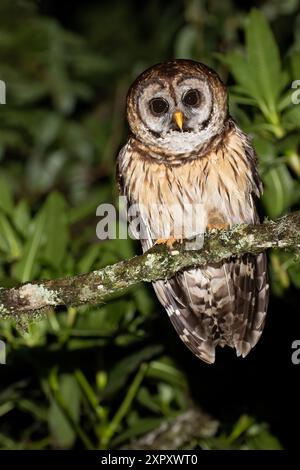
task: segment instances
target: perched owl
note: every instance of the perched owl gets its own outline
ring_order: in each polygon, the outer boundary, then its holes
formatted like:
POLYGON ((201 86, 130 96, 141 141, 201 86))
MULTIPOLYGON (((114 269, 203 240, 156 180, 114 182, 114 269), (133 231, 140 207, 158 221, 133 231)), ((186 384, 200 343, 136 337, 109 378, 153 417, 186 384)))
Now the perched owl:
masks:
MULTIPOLYGON (((227 91, 216 73, 203 64, 188 60, 173 60, 151 67, 139 76, 129 90, 127 98, 127 117, 132 134, 118 155, 117 174, 122 195, 126 195, 129 204, 134 204, 140 208, 141 241, 144 252, 159 240, 185 239, 213 228, 229 227, 241 223, 259 223, 255 202, 260 196, 262 188, 256 165, 256 156, 248 137, 239 129, 228 113, 227 91), (184 221, 180 237, 177 226, 179 219, 184 221)), ((261 336, 265 321, 268 299, 266 256, 262 253, 256 256, 247 254, 241 257, 233 257, 223 262, 178 272, 172 279, 153 282, 157 297, 166 310, 179 336, 195 355, 207 363, 215 362, 215 347, 227 345, 235 348, 238 356, 246 356, 261 336)))

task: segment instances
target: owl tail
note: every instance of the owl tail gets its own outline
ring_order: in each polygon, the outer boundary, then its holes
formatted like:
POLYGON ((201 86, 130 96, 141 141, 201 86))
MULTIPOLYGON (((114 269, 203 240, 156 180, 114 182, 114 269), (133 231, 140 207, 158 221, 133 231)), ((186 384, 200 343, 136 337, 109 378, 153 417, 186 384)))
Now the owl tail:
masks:
POLYGON ((214 363, 216 345, 223 346, 227 345, 236 349, 237 355, 245 357, 260 338, 264 326, 268 301, 268 289, 265 253, 256 256, 250 255, 231 259, 224 263, 208 266, 204 269, 195 269, 182 272, 167 281, 159 281, 154 283, 154 288, 160 301, 167 311, 173 325, 182 340, 193 353, 202 360, 208 363, 214 363))

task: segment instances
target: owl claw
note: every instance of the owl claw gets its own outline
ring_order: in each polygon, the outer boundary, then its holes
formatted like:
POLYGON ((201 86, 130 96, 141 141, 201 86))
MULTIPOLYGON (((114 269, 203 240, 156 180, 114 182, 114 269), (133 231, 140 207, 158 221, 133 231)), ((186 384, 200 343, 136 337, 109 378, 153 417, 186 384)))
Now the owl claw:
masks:
POLYGON ((216 229, 217 230, 224 230, 229 228, 229 224, 227 223, 213 223, 211 224, 207 224, 207 228, 209 231, 212 230, 216 229))

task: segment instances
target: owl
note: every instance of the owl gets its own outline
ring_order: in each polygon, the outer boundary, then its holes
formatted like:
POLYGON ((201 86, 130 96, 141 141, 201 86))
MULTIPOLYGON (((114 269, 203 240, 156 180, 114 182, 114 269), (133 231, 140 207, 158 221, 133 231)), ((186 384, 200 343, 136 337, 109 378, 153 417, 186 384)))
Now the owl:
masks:
MULTIPOLYGON (((117 164, 117 176, 121 193, 127 198, 128 204, 139 208, 139 230, 133 229, 134 235, 141 240, 143 251, 147 250, 156 243, 185 240, 197 234, 242 223, 259 223, 256 203, 262 192, 262 185, 259 177, 255 152, 247 135, 241 131, 229 114, 226 88, 215 71, 201 63, 181 59, 155 65, 141 74, 130 87, 127 97, 127 118, 131 132, 127 142, 118 155, 117 164)), ((265 253, 256 255, 246 254, 216 263, 181 271, 168 280, 160 280, 152 283, 157 297, 167 312, 178 334, 188 348, 199 358, 208 363, 214 363, 216 346, 229 346, 235 349, 238 356, 245 357, 261 336, 265 321, 268 301, 268 288, 266 258, 265 253)))

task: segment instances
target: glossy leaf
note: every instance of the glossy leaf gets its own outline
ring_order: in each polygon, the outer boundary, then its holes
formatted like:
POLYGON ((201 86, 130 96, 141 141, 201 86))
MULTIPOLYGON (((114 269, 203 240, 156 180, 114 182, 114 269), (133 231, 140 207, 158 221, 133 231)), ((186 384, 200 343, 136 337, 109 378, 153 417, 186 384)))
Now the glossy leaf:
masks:
POLYGON ((276 113, 277 103, 283 84, 283 79, 281 73, 281 64, 279 50, 271 30, 267 22, 262 13, 257 10, 253 10, 250 15, 246 31, 247 55, 249 71, 251 71, 251 78, 253 82, 253 87, 255 87, 255 96, 264 103, 271 114, 276 113))
POLYGON ((25 282, 31 279, 38 268, 36 265, 40 247, 42 242, 43 236, 45 236, 46 219, 46 215, 45 211, 41 210, 34 220, 33 230, 31 234, 30 234, 24 247, 23 255, 21 260, 16 263, 13 269, 13 273, 15 278, 21 282, 25 282))
POLYGON ((294 182, 286 166, 282 165, 279 165, 268 171, 264 176, 264 182, 265 186, 262 201, 266 210, 267 215, 273 218, 280 216, 289 206, 293 200, 295 185, 294 187, 294 182))

